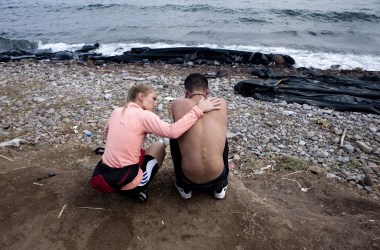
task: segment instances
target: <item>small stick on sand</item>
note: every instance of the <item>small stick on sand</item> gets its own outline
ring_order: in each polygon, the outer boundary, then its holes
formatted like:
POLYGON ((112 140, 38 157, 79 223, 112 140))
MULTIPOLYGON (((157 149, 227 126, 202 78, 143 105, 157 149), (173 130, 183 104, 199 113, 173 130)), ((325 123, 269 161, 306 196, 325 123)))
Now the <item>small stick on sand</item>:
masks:
POLYGON ((141 240, 138 235, 137 238, 141 243, 141 240))
POLYGON ((0 155, 0 157, 10 161, 14 161, 14 160, 2 155, 0 155))
POLYGON ((79 207, 78 208, 82 209, 86 209, 101 210, 107 210, 105 208, 91 207, 79 207))
POLYGON ((67 204, 65 204, 62 208, 58 216, 58 218, 60 218, 64 211, 67 206, 67 204))
POLYGON ((345 128, 342 134, 342 136, 340 142, 340 147, 343 147, 344 141, 346 135, 347 129, 345 128))
POLYGON ((54 137, 49 131, 46 131, 53 139, 54 137))
POLYGON ((44 184, 33 182, 34 186, 35 185, 43 186, 44 184))
POLYGON ((297 183, 299 188, 301 189, 302 187, 302 185, 297 181, 293 179, 287 178, 282 178, 280 179, 293 181, 297 183))
POLYGON ((304 171, 298 171, 294 172, 287 174, 282 177, 284 177, 298 173, 302 172, 304 171))

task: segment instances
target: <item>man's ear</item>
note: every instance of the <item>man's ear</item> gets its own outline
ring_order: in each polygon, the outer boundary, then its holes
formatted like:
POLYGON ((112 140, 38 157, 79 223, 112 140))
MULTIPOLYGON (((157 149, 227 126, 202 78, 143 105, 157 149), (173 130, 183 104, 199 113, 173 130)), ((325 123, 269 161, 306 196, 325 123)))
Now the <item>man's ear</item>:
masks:
POLYGON ((209 94, 209 92, 208 88, 205 92, 205 93, 206 98, 209 94))
POLYGON ((185 92, 185 98, 188 98, 190 95, 189 91, 187 89, 185 92))

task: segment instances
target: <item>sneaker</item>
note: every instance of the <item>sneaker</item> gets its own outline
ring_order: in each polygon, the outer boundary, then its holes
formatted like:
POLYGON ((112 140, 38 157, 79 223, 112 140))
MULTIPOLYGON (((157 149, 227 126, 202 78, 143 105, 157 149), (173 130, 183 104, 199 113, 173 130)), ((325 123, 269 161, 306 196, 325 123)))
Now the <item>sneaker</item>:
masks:
POLYGON ((220 188, 214 191, 214 198, 219 199, 224 199, 226 194, 226 189, 227 191, 228 184, 226 184, 226 186, 220 188))
POLYGON ((144 203, 148 198, 148 196, 145 192, 142 192, 138 193, 135 197, 135 199, 140 203, 144 203))
POLYGON ((189 189, 187 193, 183 188, 182 188, 177 185, 176 181, 174 181, 175 186, 180 194, 181 198, 184 199, 190 199, 192 196, 192 191, 190 190, 189 189))

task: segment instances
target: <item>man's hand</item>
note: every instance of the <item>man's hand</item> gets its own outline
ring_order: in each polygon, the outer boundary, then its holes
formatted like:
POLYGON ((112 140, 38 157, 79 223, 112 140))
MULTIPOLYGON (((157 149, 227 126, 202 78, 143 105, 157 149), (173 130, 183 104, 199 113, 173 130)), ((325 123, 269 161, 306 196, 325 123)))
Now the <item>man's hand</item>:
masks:
POLYGON ((221 99, 214 97, 207 99, 202 98, 199 102, 197 106, 205 113, 209 112, 213 110, 217 110, 221 108, 220 106, 221 102, 221 99))

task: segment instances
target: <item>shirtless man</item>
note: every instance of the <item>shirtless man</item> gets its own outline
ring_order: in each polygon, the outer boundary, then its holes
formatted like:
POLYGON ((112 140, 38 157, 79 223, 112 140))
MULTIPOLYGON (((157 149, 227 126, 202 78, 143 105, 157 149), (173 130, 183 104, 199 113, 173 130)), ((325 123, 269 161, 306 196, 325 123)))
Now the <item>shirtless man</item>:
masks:
MULTIPOLYGON (((180 194, 183 199, 189 199, 192 195, 192 190, 208 191, 213 192, 215 198, 220 199, 224 199, 228 184, 228 146, 226 138, 227 122, 227 104, 225 100, 221 98, 221 109, 210 112, 206 114, 200 119, 186 132, 176 140, 170 140, 170 147, 176 176, 175 185, 180 194)), ((177 121, 202 99, 207 98, 209 93, 207 80, 202 74, 190 74, 185 81, 185 98, 176 99, 172 105, 172 113, 174 121, 177 121)))

